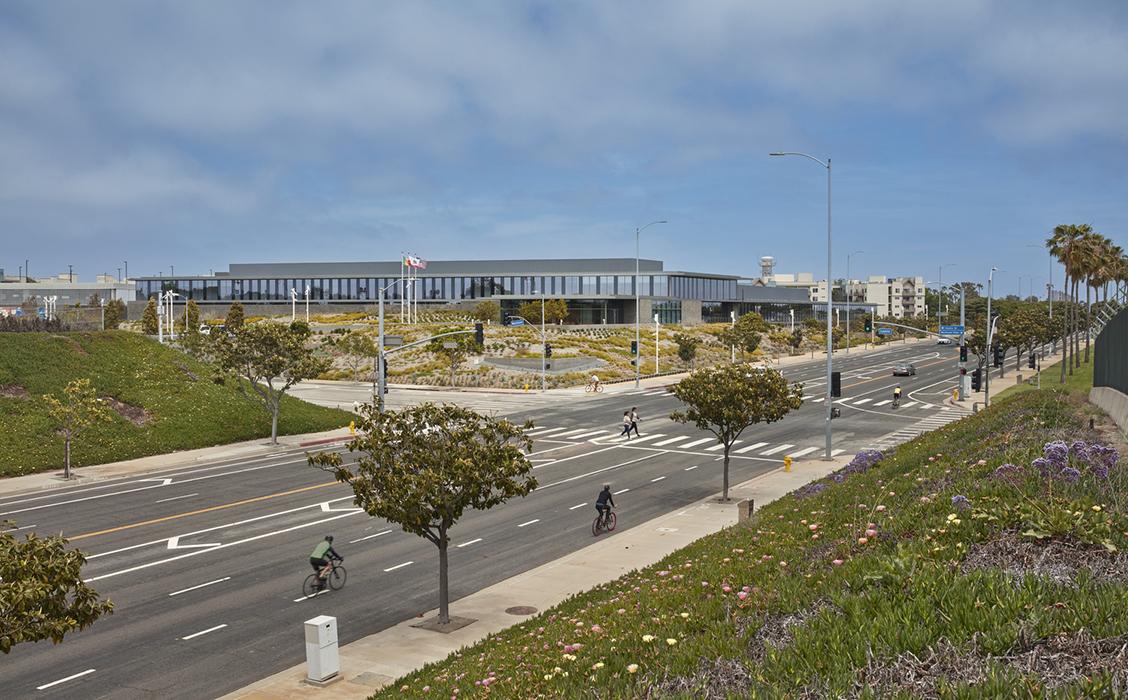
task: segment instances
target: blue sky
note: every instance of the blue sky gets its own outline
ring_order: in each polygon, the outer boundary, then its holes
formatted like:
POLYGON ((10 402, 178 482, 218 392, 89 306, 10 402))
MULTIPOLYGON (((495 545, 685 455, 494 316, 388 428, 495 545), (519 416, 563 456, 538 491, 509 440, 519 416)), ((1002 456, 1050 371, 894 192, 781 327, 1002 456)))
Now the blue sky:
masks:
POLYGON ((1002 293, 1015 291, 1019 273, 1044 285, 1048 259, 1035 247, 1057 223, 1084 223, 1128 245, 1128 4, 1117 2, 642 2, 44 2, 6 1, 0 8, 0 265, 11 274, 29 257, 33 274, 55 274, 73 264, 83 279, 128 263, 131 274, 206 273, 232 262, 395 259, 405 249, 427 258, 633 256, 633 228, 659 218, 671 222, 644 233, 643 256, 664 259, 668 268, 753 275, 760 255, 774 255, 779 271, 825 271, 825 172, 807 160, 766 156, 772 150, 804 151, 834 160, 835 277, 844 275, 846 252, 866 250, 852 262, 852 274, 918 274, 933 281, 937 264, 954 262, 944 279, 982 279, 994 263, 1002 293))

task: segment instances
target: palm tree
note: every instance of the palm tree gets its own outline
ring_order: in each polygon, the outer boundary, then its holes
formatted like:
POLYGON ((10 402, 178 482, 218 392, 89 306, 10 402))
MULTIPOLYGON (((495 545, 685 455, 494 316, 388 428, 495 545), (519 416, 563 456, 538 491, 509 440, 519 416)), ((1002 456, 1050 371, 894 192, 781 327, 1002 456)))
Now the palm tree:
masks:
POLYGON ((1050 253, 1055 256, 1065 269, 1065 282, 1064 287, 1070 300, 1066 307, 1066 319, 1060 382, 1065 383, 1067 365, 1070 375, 1074 374, 1072 362, 1076 357, 1077 353, 1076 343, 1077 317, 1076 305, 1072 303, 1076 298, 1077 283, 1076 266, 1079 261, 1078 244, 1082 237, 1093 232, 1088 224, 1063 224, 1055 227, 1051 236, 1045 242, 1050 253), (1070 346, 1070 337, 1074 338, 1074 345, 1070 346))

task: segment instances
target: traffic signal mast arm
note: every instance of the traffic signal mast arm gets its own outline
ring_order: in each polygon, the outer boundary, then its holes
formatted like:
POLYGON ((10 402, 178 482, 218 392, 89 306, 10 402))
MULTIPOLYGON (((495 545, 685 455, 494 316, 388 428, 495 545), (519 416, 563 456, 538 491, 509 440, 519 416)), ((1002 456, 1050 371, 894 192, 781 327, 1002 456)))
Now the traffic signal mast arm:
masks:
POLYGON ((906 325, 882 321, 875 321, 872 323, 882 326, 890 326, 902 328, 915 332, 937 337, 949 337, 939 333, 935 333, 925 329, 922 329, 906 325))
POLYGON ((406 344, 384 350, 383 353, 386 356, 395 352, 428 343, 438 338, 456 335, 469 334, 476 334, 477 330, 471 330, 453 331, 439 334, 406 344))

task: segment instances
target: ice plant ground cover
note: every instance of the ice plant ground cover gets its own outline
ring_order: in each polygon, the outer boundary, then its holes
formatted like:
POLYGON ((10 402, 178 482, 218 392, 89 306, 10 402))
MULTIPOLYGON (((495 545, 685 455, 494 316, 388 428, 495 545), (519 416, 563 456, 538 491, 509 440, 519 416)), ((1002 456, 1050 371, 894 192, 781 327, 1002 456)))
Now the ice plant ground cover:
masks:
POLYGON ((1128 688, 1128 512, 1125 459, 1089 434, 1081 402, 1062 390, 1019 393, 980 413, 914 440, 885 455, 862 453, 840 472, 764 507, 751 521, 697 541, 656 564, 576 596, 539 615, 402 678, 374 697, 474 698, 647 697, 1127 697, 1128 688))
MULTIPOLYGON (((252 397, 244 395, 237 383, 229 380, 222 384, 214 382, 215 371, 187 355, 139 335, 122 331, 59 333, 0 333, 0 476, 13 476, 62 467, 63 440, 55 434, 42 395, 59 394, 71 379, 89 378, 98 396, 106 399, 116 412, 112 421, 89 428, 74 445, 73 464, 82 466, 270 436, 270 415, 252 397)), ((350 414, 286 397, 280 415, 279 434, 292 434, 327 430, 348 425, 350 414)))

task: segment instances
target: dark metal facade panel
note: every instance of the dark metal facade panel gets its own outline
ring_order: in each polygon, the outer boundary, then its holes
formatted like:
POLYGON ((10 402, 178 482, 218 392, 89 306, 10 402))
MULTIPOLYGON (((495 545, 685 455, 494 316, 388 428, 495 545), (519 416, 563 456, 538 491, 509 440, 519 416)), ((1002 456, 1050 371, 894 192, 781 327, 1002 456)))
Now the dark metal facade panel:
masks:
POLYGON ((1103 328, 1094 343, 1094 377, 1093 386, 1098 387, 1110 387, 1128 395, 1128 308, 1117 313, 1103 328))
MULTIPOLYGON (((599 258, 595 259, 465 260, 427 261, 427 268, 418 271, 419 276, 499 276, 555 274, 634 274, 635 258, 599 258)), ((228 277, 337 277, 398 276, 402 265, 399 261, 385 262, 313 262, 291 263, 237 263, 229 265, 228 277)), ((639 259, 640 272, 654 273, 663 271, 663 262, 658 260, 639 259)))

